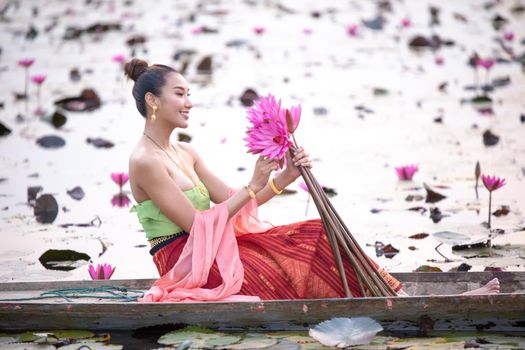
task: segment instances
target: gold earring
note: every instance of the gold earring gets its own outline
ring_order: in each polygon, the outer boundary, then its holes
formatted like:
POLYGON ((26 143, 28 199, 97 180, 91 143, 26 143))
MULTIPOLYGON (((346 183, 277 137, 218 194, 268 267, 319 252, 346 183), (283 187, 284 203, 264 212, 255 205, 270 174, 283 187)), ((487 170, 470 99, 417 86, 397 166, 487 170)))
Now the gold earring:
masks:
POLYGON ((156 118, 156 114, 157 106, 154 106, 153 108, 153 112, 151 116, 151 121, 154 122, 155 122, 156 118))

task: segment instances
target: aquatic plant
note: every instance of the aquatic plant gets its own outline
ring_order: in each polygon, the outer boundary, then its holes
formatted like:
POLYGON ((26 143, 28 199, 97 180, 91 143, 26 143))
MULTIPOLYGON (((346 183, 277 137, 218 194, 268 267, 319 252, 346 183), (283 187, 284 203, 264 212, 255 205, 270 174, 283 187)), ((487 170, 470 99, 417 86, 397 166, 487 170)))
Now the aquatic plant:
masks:
POLYGON ((357 37, 359 32, 359 26, 356 24, 351 24, 346 27, 346 31, 347 35, 351 36, 352 37, 357 37))
POLYGON ((301 106, 296 106, 286 109, 281 108, 281 101, 276 101, 274 96, 268 94, 268 97, 262 97, 251 107, 247 111, 248 119, 251 124, 246 133, 247 137, 243 139, 247 142, 248 153, 257 154, 278 160, 282 160, 288 150, 293 144, 289 137, 295 130, 299 124, 301 112, 301 106))
POLYGON ((18 60, 17 64, 25 69, 25 74, 24 93, 24 98, 27 98, 28 94, 29 73, 29 69, 33 64, 36 60, 32 58, 26 58, 18 60))
POLYGON ((103 264, 98 264, 96 268, 91 264, 89 265, 88 270, 88 271, 90 275, 93 280, 109 280, 113 274, 115 270, 116 267, 112 267, 111 264, 105 263, 103 264))
POLYGON ((481 178, 483 183, 485 187, 489 192, 489 200, 488 221, 488 227, 490 230, 491 226, 491 210, 492 192, 502 187, 506 184, 504 178, 500 178, 495 176, 481 175, 481 178))
POLYGON ((418 170, 418 169, 417 165, 403 165, 405 166, 395 167, 396 172, 399 180, 404 181, 411 181, 414 175, 418 170))
POLYGON ((41 106, 41 86, 44 82, 46 80, 47 76, 42 74, 37 74, 39 75, 34 75, 31 77, 31 81, 35 84, 37 85, 37 96, 38 106, 35 112, 35 115, 41 116, 45 113, 41 106))

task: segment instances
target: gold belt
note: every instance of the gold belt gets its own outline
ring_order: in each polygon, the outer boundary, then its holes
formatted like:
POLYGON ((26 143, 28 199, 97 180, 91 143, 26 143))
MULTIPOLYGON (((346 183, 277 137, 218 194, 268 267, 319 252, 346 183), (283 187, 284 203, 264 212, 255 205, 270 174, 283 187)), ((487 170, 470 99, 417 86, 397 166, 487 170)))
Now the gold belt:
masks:
POLYGON ((159 244, 164 242, 172 238, 181 236, 182 235, 186 233, 183 231, 181 232, 165 236, 157 237, 149 240, 149 242, 152 248, 159 244))

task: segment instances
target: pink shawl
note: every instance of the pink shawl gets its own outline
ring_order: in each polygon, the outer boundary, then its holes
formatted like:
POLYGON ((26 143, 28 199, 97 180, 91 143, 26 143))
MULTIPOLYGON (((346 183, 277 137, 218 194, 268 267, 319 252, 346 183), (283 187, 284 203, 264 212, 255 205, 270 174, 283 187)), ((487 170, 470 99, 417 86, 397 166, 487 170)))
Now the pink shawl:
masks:
MULTIPOLYGON (((239 255, 236 236, 249 233, 262 232, 268 229, 268 225, 259 221, 257 217, 257 203, 255 199, 247 203, 238 213, 228 220, 229 213, 226 202, 218 204, 206 211, 196 211, 189 237, 177 262, 170 271, 158 279, 139 301, 146 302, 186 302, 209 301, 254 301, 261 300, 256 296, 238 295, 244 279, 244 270, 239 255), (207 283, 208 275, 214 261, 216 262, 223 281, 218 287, 211 289, 201 288, 207 283)), ((235 192, 230 191, 230 196, 235 192)))

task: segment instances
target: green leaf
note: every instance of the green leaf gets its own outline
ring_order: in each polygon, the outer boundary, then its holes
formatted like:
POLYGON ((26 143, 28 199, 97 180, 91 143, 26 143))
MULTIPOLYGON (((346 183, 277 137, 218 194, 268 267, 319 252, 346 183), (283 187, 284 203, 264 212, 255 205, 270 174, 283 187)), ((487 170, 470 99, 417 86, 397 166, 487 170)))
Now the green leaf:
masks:
POLYGON ((272 346, 278 343, 278 339, 271 338, 264 335, 255 334, 251 334, 246 337, 240 342, 236 344, 227 346, 227 348, 222 349, 235 350, 261 349, 272 346))

